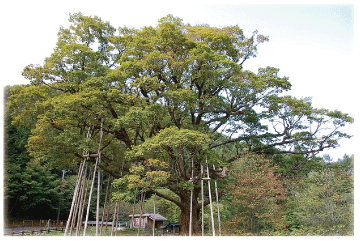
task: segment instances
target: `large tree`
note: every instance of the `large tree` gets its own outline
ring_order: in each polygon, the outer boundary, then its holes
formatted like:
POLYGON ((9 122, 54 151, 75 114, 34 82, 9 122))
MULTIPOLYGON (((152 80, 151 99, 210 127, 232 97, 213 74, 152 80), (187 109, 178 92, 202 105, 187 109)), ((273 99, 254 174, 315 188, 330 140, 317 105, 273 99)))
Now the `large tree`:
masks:
MULTIPOLYGON (((184 24, 181 19, 170 15, 160 19, 158 25, 133 29, 122 27, 117 30, 99 17, 70 14, 70 28, 60 28, 57 43, 52 54, 46 58, 43 65, 28 65, 22 74, 31 81, 30 85, 13 87, 10 106, 13 110, 13 123, 33 129, 28 148, 33 157, 40 161, 63 167, 76 164, 81 160, 84 150, 97 154, 100 126, 103 119, 102 161, 98 166, 116 178, 134 175, 134 165, 143 165, 145 173, 142 178, 152 178, 156 175, 163 175, 162 185, 178 195, 177 199, 155 190, 154 185, 147 185, 147 190, 175 203, 181 208, 180 221, 183 233, 188 231, 190 194, 189 190, 193 188, 193 232, 199 232, 198 216, 202 205, 198 200, 199 192, 200 167, 206 160, 218 167, 218 172, 211 172, 212 179, 224 177, 220 174, 221 169, 246 152, 269 154, 279 153, 293 153, 311 156, 327 148, 335 148, 340 138, 350 138, 339 128, 354 121, 350 116, 339 111, 312 108, 310 99, 299 99, 281 94, 291 88, 288 78, 278 76, 279 69, 271 67, 261 68, 255 73, 243 69, 243 62, 257 55, 257 46, 269 39, 256 31, 247 38, 238 26, 218 27, 184 24), (194 167, 194 183, 189 185, 192 162, 194 167), (93 138, 86 138, 89 130, 93 138), (147 160, 156 160, 151 166, 147 160)), ((205 199, 205 206, 210 201, 205 199)))

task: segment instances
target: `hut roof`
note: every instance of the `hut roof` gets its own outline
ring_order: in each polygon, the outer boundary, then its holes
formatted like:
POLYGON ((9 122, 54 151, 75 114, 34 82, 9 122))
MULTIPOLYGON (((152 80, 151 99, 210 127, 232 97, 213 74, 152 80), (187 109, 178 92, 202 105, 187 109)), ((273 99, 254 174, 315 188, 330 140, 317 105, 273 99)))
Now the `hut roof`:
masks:
MULTIPOLYGON (((166 219, 166 218, 159 214, 149 213, 145 213, 141 215, 143 216, 141 217, 147 217, 151 219, 151 220, 158 221, 168 221, 168 219, 166 219)), ((134 218, 135 217, 140 217, 140 214, 134 214, 134 218)), ((129 215, 129 217, 132 217, 133 215, 129 215)))

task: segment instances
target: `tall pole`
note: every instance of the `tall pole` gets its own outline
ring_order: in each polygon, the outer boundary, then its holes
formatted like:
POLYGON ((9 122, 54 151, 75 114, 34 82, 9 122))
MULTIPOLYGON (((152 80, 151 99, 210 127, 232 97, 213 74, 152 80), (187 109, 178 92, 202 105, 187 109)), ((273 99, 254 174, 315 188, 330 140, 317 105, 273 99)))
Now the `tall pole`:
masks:
POLYGON ((102 217, 102 221, 100 231, 100 236, 102 233, 104 220, 105 212, 107 206, 107 202, 109 190, 110 182, 110 175, 108 178, 107 188, 106 189, 105 200, 103 210, 102 217))
POLYGON ((98 157, 96 163, 94 167, 94 171, 91 185, 89 196, 87 210, 86 218, 85 220, 83 236, 87 235, 86 234, 88 221, 90 208, 91 200, 93 189, 94 184, 96 175, 97 166, 98 162, 98 157))
POLYGON ((134 197, 133 211, 132 215, 131 224, 130 228, 133 228, 134 227, 133 222, 134 222, 135 208, 136 202, 137 192, 137 188, 136 186, 134 197))
POLYGON ((140 214, 139 223, 137 235, 138 237, 140 234, 141 225, 143 210, 143 206, 145 194, 144 192, 141 192, 141 196, 140 209, 140 214))
POLYGON ((204 181, 202 176, 203 174, 203 167, 201 164, 201 199, 202 203, 201 201, 202 209, 201 208, 202 212, 201 210, 202 213, 202 236, 204 236, 204 181))
MULTIPOLYGON (((192 236, 192 220, 193 198, 193 187, 191 187, 191 191, 190 204, 190 213, 189 228, 189 236, 192 236)), ((193 169, 193 158, 192 160, 192 164, 191 169, 192 167, 191 171, 192 169, 192 175, 190 179, 190 182, 193 183, 194 172, 193 169)))
POLYGON ((98 236, 99 234, 99 213, 100 207, 99 209, 100 203, 100 171, 98 168, 98 179, 97 194, 97 198, 96 215, 96 232, 95 236, 98 236))
POLYGON ((207 176, 208 182, 209 194, 210 206, 211 218, 212 228, 213 236, 215 236, 215 229, 214 224, 213 209, 212 205, 211 190, 210 182, 209 169, 207 160, 206 158, 207 170, 207 176))
POLYGON ((154 213, 153 228, 153 236, 155 236, 155 225, 156 221, 155 217, 156 211, 156 194, 155 192, 154 201, 154 213))
POLYGON ((114 211, 112 223, 111 236, 113 236, 115 221, 116 221, 115 216, 116 218, 117 210, 118 202, 116 202, 114 211))
MULTIPOLYGON (((215 179, 215 190, 216 198, 217 206, 218 218, 219 232, 219 236, 221 236, 221 227, 220 212, 219 204, 218 193, 217 182, 215 179)), ((215 170, 215 165, 213 165, 213 169, 215 170)))
MULTIPOLYGON (((82 224, 82 220, 86 199, 88 188, 87 176, 88 174, 88 163, 86 163, 85 167, 85 171, 83 179, 81 186, 81 190, 78 203, 77 206, 78 213, 77 213, 76 236, 78 236, 80 235, 80 231, 82 224)), ((91 170, 89 170, 89 179, 91 179, 91 170)), ((75 217, 72 225, 75 227, 75 217)))
POLYGON ((112 184, 110 187, 110 191, 108 199, 108 204, 106 212, 105 228, 105 232, 107 232, 107 229, 109 217, 109 213, 111 205, 112 189, 112 184))
MULTIPOLYGON (((100 203, 100 171, 98 168, 98 179, 97 194, 97 198, 96 215, 96 236, 98 236, 99 232, 99 209, 100 203)), ((100 135, 98 151, 98 163, 102 162, 101 161, 101 148, 103 132, 103 118, 101 118, 100 135)))
MULTIPOLYGON (((120 209, 120 205, 117 205, 117 210, 116 214, 117 212, 116 219, 116 223, 115 236, 117 236, 117 232, 119 225, 119 219, 120 209)), ((120 193, 120 190, 119 191, 120 193)))

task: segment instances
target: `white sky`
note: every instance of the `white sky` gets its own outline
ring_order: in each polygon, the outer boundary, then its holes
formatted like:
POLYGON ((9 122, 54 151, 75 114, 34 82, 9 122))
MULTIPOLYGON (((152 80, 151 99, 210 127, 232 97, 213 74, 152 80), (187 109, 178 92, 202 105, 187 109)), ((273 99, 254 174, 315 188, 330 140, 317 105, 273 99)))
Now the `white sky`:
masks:
MULTIPOLYGON (((1 50, 1 82, 3 86, 28 83, 21 75, 23 68, 29 64, 42 64, 45 58, 51 54, 57 40, 57 34, 60 25, 67 26, 69 13, 81 12, 85 15, 95 15, 111 23, 116 29, 120 26, 137 27, 152 25, 156 25, 158 20, 170 13, 183 19, 185 23, 197 24, 202 23, 207 23, 213 26, 239 25, 248 37, 256 29, 262 34, 270 37, 270 41, 260 46, 257 58, 249 60, 244 67, 255 72, 258 67, 274 66, 280 69, 280 76, 288 76, 293 86, 290 94, 297 97, 312 96, 313 104, 317 108, 337 109, 349 114, 357 119, 357 109, 355 81, 359 79, 355 73, 354 25, 355 13, 354 3, 338 5, 316 5, 312 4, 298 5, 282 5, 290 1, 269 5, 262 1, 251 1, 252 5, 245 1, 183 1, 122 1, 98 0, 78 1, 74 0, 50 1, 33 0, 29 1, 2 1, 0 5, 1 34, 0 42, 1 50)), ((329 154, 336 160, 346 154, 355 154, 355 138, 341 142, 341 147, 335 150, 324 152, 329 154)), ((355 136, 355 123, 345 129, 350 134, 355 136)), ((309 3, 325 3, 316 0, 309 3)), ((327 1, 326 4, 341 2, 327 1)))

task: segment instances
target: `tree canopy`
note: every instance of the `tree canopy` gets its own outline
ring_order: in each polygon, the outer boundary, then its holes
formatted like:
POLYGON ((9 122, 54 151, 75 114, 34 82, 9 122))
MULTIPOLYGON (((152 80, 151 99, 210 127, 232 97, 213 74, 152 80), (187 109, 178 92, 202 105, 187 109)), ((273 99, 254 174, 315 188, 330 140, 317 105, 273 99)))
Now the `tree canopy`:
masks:
MULTIPOLYGON (((308 158, 328 148, 335 148, 341 138, 351 138, 340 129, 346 124, 353 122, 353 118, 337 110, 333 111, 312 107, 310 98, 299 99, 283 94, 292 88, 288 78, 278 76, 279 69, 272 67, 259 68, 257 73, 245 70, 242 63, 257 55, 257 46, 270 39, 254 31, 252 35, 247 37, 239 26, 213 27, 205 24, 192 26, 171 15, 161 18, 157 26, 148 26, 137 29, 122 27, 117 29, 98 17, 76 13, 70 15, 69 20, 71 24, 69 28, 60 27, 57 42, 52 54, 40 65, 27 65, 22 74, 32 83, 25 86, 14 86, 9 106, 12 110, 13 123, 31 129, 32 133, 28 141, 28 150, 35 159, 58 167, 69 168, 79 163, 85 151, 97 153, 101 120, 103 120, 102 160, 98 167, 119 179, 135 173, 134 164, 144 166, 144 175, 150 179, 160 174, 161 183, 179 196, 180 201, 154 190, 159 195, 177 204, 184 213, 188 212, 189 188, 194 190, 194 206, 197 211, 202 207, 196 199, 200 189, 196 181, 192 187, 185 185, 191 177, 191 161, 194 165, 195 176, 199 179, 200 167, 207 157, 210 163, 220 167, 227 166, 246 152, 262 154, 301 154, 308 158), (92 138, 86 138, 90 130, 92 138), (154 160, 150 166, 148 160, 154 160)), ((213 178, 222 177, 214 171, 213 178)))

